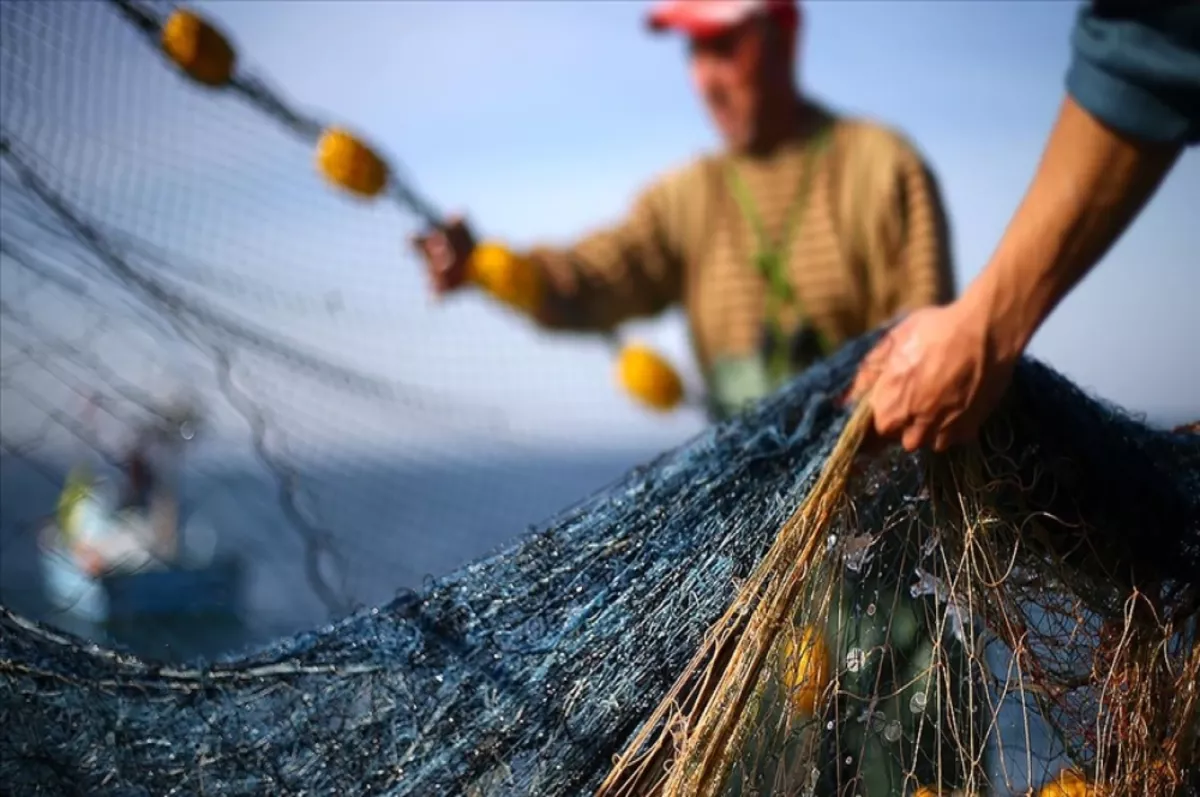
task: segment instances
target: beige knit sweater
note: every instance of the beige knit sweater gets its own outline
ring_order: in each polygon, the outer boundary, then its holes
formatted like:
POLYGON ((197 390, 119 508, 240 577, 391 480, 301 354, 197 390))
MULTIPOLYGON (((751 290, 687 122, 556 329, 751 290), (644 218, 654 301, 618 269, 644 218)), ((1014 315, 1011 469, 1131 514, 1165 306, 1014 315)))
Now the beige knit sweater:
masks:
MULTIPOLYGON (((752 229, 739 209, 726 179, 727 159, 732 159, 769 235, 777 236, 798 189, 805 166, 811 162, 814 170, 805 212, 794 234, 786 267, 802 311, 835 347, 907 310, 950 300, 954 292, 947 225, 936 178, 902 135, 874 122, 837 117, 819 109, 830 130, 820 156, 807 162, 804 151, 813 145, 814 135, 798 136, 765 159, 726 155, 708 155, 666 174, 642 191, 622 221, 592 232, 568 247, 539 247, 527 253, 543 273, 551 295, 538 322, 553 329, 607 330, 628 319, 654 315, 677 303, 685 307, 696 357, 705 371, 715 357, 751 355, 761 343, 766 293, 764 281, 753 265, 755 246, 752 229)), ((783 315, 784 328, 794 328, 800 320, 794 310, 783 315)))

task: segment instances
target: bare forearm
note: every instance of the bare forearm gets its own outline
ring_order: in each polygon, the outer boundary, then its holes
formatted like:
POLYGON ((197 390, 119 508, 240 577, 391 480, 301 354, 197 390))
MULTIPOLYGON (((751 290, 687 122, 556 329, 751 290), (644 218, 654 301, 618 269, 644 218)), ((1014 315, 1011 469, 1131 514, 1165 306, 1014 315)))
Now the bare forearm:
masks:
POLYGON ((1068 96, 1053 129, 1036 176, 988 266, 967 290, 963 299, 989 318, 1001 357, 1017 357, 1053 309, 1098 262, 1138 214, 1177 159, 1180 146, 1143 143, 1121 135, 1100 123, 1068 96))

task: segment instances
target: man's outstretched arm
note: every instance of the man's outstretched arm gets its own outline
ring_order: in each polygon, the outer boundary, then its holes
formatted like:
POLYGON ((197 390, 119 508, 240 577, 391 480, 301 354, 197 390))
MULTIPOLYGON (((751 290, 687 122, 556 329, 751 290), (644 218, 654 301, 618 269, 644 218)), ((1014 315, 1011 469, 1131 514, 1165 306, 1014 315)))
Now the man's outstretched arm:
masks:
POLYGON ((988 266, 956 302, 946 307, 919 311, 897 326, 863 365, 853 393, 857 395, 874 383, 872 401, 878 433, 900 439, 909 450, 929 445, 938 450, 973 437, 1008 385, 1014 365, 1045 318, 1111 247, 1145 205, 1184 147, 1200 138, 1200 4, 1143 3, 1138 5, 1097 2, 1082 13, 1073 38, 1074 58, 1067 82, 1068 92, 1033 181, 988 266))
POLYGON ((1058 302, 1091 270, 1139 214, 1187 144, 1200 140, 1200 6, 1178 2, 1097 0, 1081 12, 1072 35, 1073 58, 1066 79, 1067 94, 1032 185, 987 268, 970 290, 983 305, 993 304, 997 322, 1010 316, 1009 331, 1021 351, 1058 302))
POLYGON ((964 292, 963 301, 984 317, 994 331, 999 355, 1016 359, 1057 304, 1080 282, 1135 219, 1177 159, 1182 145, 1146 142, 1127 137, 1100 122, 1068 95, 1064 100, 1036 176, 987 267, 964 292))
POLYGON ((473 284, 546 328, 569 331, 609 331, 625 320, 655 315, 681 299, 683 272, 682 239, 694 231, 684 222, 696 214, 684 211, 695 205, 704 172, 700 162, 670 171, 641 191, 622 219, 599 228, 564 246, 539 246, 520 252, 492 243, 478 245, 465 220, 453 217, 443 228, 415 237, 412 242, 425 261, 436 293, 443 294, 473 284))

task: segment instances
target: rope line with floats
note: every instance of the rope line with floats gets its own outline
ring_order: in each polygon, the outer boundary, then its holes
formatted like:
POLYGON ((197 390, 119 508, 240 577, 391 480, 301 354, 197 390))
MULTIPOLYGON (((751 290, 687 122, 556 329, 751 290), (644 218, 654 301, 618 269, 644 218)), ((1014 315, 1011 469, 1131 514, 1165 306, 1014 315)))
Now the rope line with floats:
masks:
MULTIPOLYGON (((445 217, 403 179, 394 164, 346 126, 324 124, 291 108, 257 77, 239 74, 236 48, 219 28, 194 11, 179 7, 163 18, 134 0, 107 0, 125 15, 182 74, 200 86, 233 92, 315 147, 315 167, 328 183, 361 200, 390 199, 432 229, 443 229, 445 217)), ((615 378, 620 387, 644 408, 666 413, 686 404, 696 403, 687 395, 679 374, 665 358, 651 348, 638 342, 623 342, 615 332, 603 333, 615 356, 615 378)), ((535 264, 496 241, 481 241, 474 248, 466 267, 466 280, 514 310, 527 314, 538 304, 544 284, 535 264)))

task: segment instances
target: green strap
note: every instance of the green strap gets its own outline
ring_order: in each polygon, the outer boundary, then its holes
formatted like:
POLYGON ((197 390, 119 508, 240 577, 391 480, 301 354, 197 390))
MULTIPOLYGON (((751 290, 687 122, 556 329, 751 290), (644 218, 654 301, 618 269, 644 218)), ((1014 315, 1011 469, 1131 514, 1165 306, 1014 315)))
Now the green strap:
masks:
MULTIPOLYGON (((789 209, 779 241, 773 242, 768 237, 748 191, 732 162, 727 162, 727 173, 731 189, 744 217, 754 231, 757 247, 755 266, 766 282, 768 294, 766 323, 770 333, 775 339, 770 365, 772 375, 776 382, 786 377, 788 369, 788 355, 779 315, 781 307, 794 304, 803 312, 799 299, 787 276, 789 249, 803 220, 803 214, 809 200, 816 159, 827 143, 829 128, 825 127, 818 133, 814 142, 805 154, 804 168, 799 189, 789 209)), ((827 351, 827 343, 818 330, 821 350, 827 351)))

